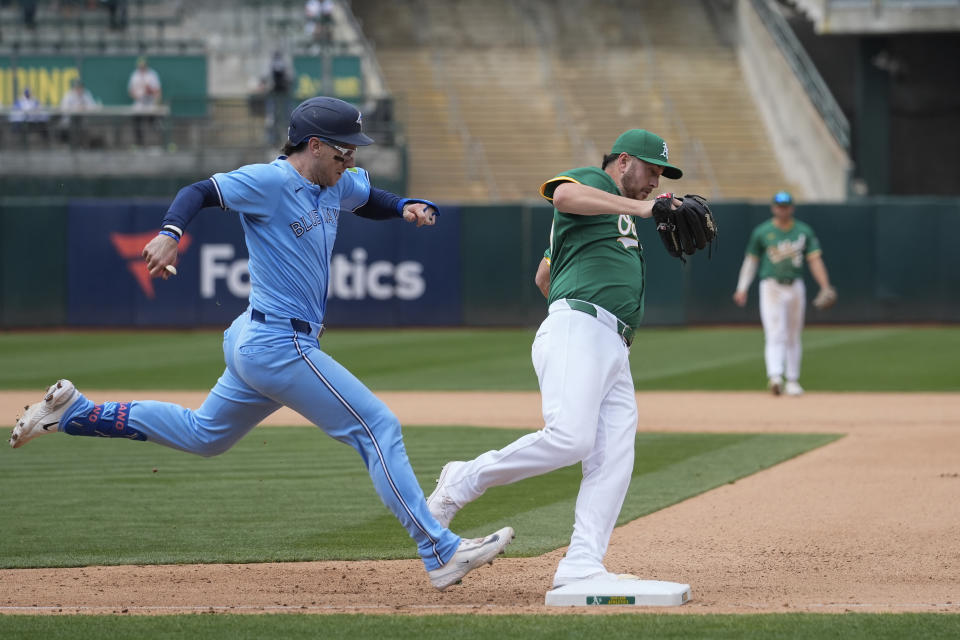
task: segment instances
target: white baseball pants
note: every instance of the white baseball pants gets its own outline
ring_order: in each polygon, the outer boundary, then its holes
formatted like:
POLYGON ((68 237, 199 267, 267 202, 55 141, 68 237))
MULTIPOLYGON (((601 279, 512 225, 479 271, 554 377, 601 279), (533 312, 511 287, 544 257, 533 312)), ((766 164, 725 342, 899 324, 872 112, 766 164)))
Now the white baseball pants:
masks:
POLYGON ((569 549, 557 568, 555 584, 605 571, 603 559, 632 476, 635 438, 638 417, 628 349, 616 331, 616 317, 598 306, 598 317, 570 309, 564 299, 550 305, 548 316, 538 330, 532 348, 532 358, 541 389, 544 429, 523 436, 503 449, 487 452, 461 466, 447 484, 451 497, 461 506, 479 497, 489 488, 512 483, 581 462, 583 476, 576 504, 574 529, 569 549))
POLYGON ((768 378, 783 376, 790 381, 799 381, 802 354, 801 333, 803 328, 806 301, 805 294, 805 285, 802 278, 795 279, 791 284, 782 284, 771 278, 766 278, 759 282, 759 304, 765 339, 765 361, 768 378))

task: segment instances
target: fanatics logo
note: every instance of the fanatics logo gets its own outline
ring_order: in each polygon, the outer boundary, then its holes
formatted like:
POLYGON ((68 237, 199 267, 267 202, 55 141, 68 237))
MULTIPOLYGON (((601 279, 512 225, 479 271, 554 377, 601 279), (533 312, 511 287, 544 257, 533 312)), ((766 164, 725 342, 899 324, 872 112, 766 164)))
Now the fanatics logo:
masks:
MULTIPOLYGON (((110 240, 118 255, 127 261, 127 269, 134 277, 144 294, 149 299, 155 298, 155 292, 148 268, 142 257, 142 251, 144 246, 158 234, 154 231, 133 234, 111 233, 110 240)), ((178 254, 184 254, 191 242, 191 235, 184 233, 178 245, 178 254)))

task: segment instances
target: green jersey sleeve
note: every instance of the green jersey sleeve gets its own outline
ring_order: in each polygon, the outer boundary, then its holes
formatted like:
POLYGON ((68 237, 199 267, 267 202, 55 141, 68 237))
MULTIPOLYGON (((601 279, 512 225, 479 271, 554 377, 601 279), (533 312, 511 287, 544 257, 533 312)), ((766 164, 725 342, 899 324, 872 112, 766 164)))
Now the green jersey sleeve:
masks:
POLYGON ((612 178, 604 171, 596 167, 584 167, 567 171, 552 178, 540 186, 540 195, 552 203, 555 189, 561 184, 568 182, 594 187, 617 195, 619 192, 612 178))
POLYGON ((746 254, 759 258, 763 254, 764 250, 762 239, 763 236, 762 231, 762 224, 753 230, 747 243, 746 254))

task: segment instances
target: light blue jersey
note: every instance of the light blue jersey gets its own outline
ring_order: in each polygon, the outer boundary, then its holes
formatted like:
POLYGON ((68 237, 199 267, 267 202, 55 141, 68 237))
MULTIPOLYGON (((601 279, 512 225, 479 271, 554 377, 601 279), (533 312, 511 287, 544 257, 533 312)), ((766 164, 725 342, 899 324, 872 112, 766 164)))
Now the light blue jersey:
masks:
POLYGON ((297 318, 322 324, 325 314, 329 268, 341 211, 352 212, 366 203, 370 192, 368 172, 358 168, 346 169, 334 187, 320 187, 307 180, 282 156, 269 164, 248 165, 227 173, 218 173, 212 177, 223 207, 239 214, 249 254, 249 269, 251 285, 250 304, 267 315, 297 318))

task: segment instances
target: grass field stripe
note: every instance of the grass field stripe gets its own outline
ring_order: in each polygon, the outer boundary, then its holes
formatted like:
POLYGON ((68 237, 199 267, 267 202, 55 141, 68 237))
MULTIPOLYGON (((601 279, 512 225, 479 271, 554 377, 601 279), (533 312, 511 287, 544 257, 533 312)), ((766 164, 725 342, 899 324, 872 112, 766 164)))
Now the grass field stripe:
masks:
POLYGON ((757 359, 757 354, 752 352, 720 357, 710 359, 690 360, 691 364, 685 365, 672 365, 660 366, 653 369, 639 372, 633 370, 633 377, 635 381, 639 380, 656 379, 674 375, 710 370, 728 365, 740 364, 746 362, 751 362, 757 359))
POLYGON ((401 495, 392 478, 378 442, 372 431, 365 421, 323 375, 310 359, 302 352, 296 333, 294 333, 293 340, 299 355, 308 365, 315 374, 348 411, 357 419, 367 433, 373 443, 386 477, 395 495, 417 527, 431 542, 433 549, 433 554, 441 567, 444 563, 437 548, 437 540, 433 538, 416 517, 401 495))
MULTIPOLYGON (((758 353, 748 352, 739 354, 706 359, 690 359, 690 364, 682 365, 674 365, 668 364, 651 369, 638 372, 634 369, 633 376, 634 381, 664 378, 663 377, 709 370, 726 366, 751 362, 758 359, 758 353)), ((895 330, 886 330, 857 335, 842 335, 807 337, 803 337, 803 347, 805 352, 809 352, 849 344, 867 342, 893 336, 901 332, 895 330)))
MULTIPOLYGON (((202 330, 188 332, 140 331, 98 332, 72 331, 11 331, 0 335, 0 352, 6 366, 0 369, 0 392, 43 388, 63 376, 84 380, 84 389, 185 390, 209 391, 210 383, 223 373, 222 331, 202 330)), ((325 351, 338 360, 351 362, 351 372, 373 391, 511 390, 537 391, 537 380, 528 358, 533 329, 445 330, 396 329, 385 336, 362 330, 343 330, 324 336, 325 351)), ((960 373, 953 357, 960 349, 960 326, 883 326, 846 326, 807 327, 804 332, 803 384, 814 391, 960 392, 960 373)), ((641 330, 630 355, 636 384, 644 390, 764 390, 763 335, 759 327, 669 329, 648 327, 641 330)))

